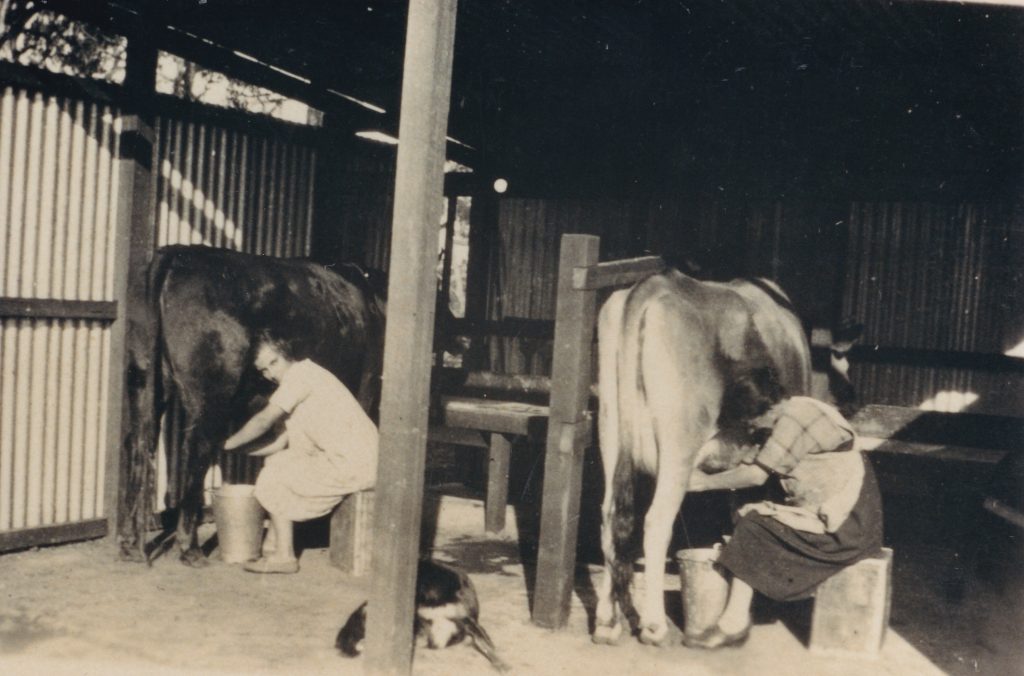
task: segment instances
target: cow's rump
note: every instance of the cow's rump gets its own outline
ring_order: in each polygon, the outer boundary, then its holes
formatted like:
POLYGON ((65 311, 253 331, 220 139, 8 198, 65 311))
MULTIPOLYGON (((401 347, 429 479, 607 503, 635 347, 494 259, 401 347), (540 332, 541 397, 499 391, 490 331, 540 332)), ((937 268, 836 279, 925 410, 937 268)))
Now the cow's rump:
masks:
POLYGON ((778 286, 763 280, 740 280, 724 283, 698 281, 674 270, 651 276, 628 289, 613 292, 600 311, 598 330, 600 410, 599 435, 606 480, 602 535, 607 574, 600 588, 595 642, 613 642, 620 631, 615 605, 620 603, 629 620, 639 622, 642 641, 661 643, 667 638, 661 570, 656 562, 664 560, 676 514, 684 496, 691 471, 698 462, 720 470, 733 465, 749 450, 744 439, 720 437, 716 451, 704 445, 719 431, 721 399, 726 385, 741 371, 768 366, 774 369, 789 394, 807 394, 811 383, 810 350, 801 324, 778 286), (636 528, 633 481, 635 471, 656 476, 654 495, 644 521, 643 548, 648 570, 644 602, 637 617, 628 594, 636 528))

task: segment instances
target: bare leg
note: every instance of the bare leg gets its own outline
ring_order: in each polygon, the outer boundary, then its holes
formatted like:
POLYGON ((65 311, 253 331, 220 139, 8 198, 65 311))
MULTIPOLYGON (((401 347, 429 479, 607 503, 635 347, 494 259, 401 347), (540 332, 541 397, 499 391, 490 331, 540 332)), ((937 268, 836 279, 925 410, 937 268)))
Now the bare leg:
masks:
POLYGON ((717 623, 720 630, 727 634, 736 634, 744 630, 750 625, 751 619, 750 609, 753 596, 753 590, 751 586, 738 578, 733 577, 726 607, 717 623))
POLYGON ((268 558, 274 561, 295 561, 297 557, 294 549, 293 522, 289 519, 278 514, 270 513, 271 527, 276 535, 276 548, 268 558))
POLYGON ((266 534, 263 541, 262 548, 262 555, 271 555, 277 551, 277 533, 273 519, 270 519, 266 534))

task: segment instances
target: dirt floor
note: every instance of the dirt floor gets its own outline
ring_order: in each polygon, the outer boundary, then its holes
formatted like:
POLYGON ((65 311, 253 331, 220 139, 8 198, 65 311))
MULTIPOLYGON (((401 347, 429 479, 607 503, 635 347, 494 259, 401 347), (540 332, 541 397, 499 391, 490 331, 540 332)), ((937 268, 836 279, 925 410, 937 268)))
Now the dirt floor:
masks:
MULTIPOLYGON (((115 561, 112 545, 99 541, 22 552, 0 556, 0 673, 9 674, 263 674, 361 673, 361 661, 344 658, 333 649, 334 636, 346 617, 366 596, 368 580, 348 577, 329 565, 326 548, 314 536, 302 555, 298 575, 258 576, 219 561, 214 550, 209 567, 198 570, 182 566, 173 555, 160 558, 152 567, 115 561)), ((1020 644, 1021 604, 1012 599, 1022 590, 1016 578, 1008 586, 971 581, 961 603, 946 602, 937 583, 944 556, 906 546, 896 551, 892 621, 881 656, 877 659, 820 657, 806 650, 806 617, 801 621, 799 608, 782 619, 761 611, 750 640, 742 649, 709 654, 677 646, 657 650, 627 639, 618 647, 596 646, 589 641, 588 619, 594 607, 589 578, 599 570, 593 566, 581 568, 569 626, 559 633, 538 628, 528 621, 533 568, 522 561, 516 511, 509 507, 509 527, 500 535, 484 534, 481 501, 448 495, 438 498, 434 555, 466 568, 477 586, 482 606, 481 619, 515 674, 822 674, 1024 674, 1020 644)), ((485 660, 466 645, 438 651, 418 649, 413 666, 416 674, 492 674, 485 660)), ((669 593, 670 607, 678 615, 678 593, 669 593)))

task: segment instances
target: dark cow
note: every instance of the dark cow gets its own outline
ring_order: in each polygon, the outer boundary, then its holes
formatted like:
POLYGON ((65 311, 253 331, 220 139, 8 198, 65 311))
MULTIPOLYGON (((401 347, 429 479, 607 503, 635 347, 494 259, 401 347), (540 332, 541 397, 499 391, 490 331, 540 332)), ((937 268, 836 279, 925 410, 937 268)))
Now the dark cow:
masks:
POLYGON ((594 642, 613 643, 621 634, 620 607, 631 623, 639 623, 640 640, 660 645, 669 637, 664 608, 663 566, 673 526, 694 466, 713 472, 735 465, 744 449, 745 439, 725 440, 725 434, 717 436, 723 388, 735 372, 762 366, 775 367, 788 394, 809 394, 811 385, 810 348, 801 324, 780 288, 765 280, 741 280, 725 283, 698 281, 672 270, 613 293, 601 308, 598 325, 599 373, 599 438, 606 479, 603 507, 602 542, 606 573, 599 587, 594 642), (632 571, 631 547, 634 529, 634 471, 655 476, 654 496, 644 519, 643 552, 646 562, 645 593, 638 617, 628 594, 632 571))
POLYGON ((184 462, 168 461, 169 467, 185 467, 182 477, 169 471, 167 507, 178 507, 177 539, 183 562, 196 566, 206 562, 197 544, 196 527, 202 504, 202 482, 208 468, 232 427, 250 415, 255 395, 266 394, 266 384, 253 369, 254 337, 265 329, 296 342, 298 354, 311 358, 338 376, 371 415, 378 399, 383 347, 384 302, 382 285, 353 266, 342 266, 337 273, 309 260, 274 258, 196 246, 172 246, 159 249, 149 268, 147 295, 148 320, 135 330, 152 342, 148 363, 132 363, 128 385, 131 424, 125 456, 129 463, 120 531, 122 558, 144 559, 144 535, 149 519, 159 418, 174 397, 180 402, 185 418, 184 462))

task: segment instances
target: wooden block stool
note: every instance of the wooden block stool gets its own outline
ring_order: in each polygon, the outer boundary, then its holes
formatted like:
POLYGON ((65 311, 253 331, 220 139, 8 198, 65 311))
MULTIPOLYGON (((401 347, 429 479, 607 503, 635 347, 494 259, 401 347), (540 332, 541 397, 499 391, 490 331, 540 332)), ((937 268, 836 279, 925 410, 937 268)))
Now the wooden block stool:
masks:
POLYGON ((329 557, 331 564, 348 574, 360 576, 368 572, 370 566, 374 501, 373 489, 347 495, 335 509, 331 518, 329 542, 329 557))
POLYGON ((879 653, 889 621, 891 598, 891 572, 892 550, 884 547, 876 557, 863 560, 834 575, 819 586, 815 596, 809 647, 813 652, 855 654, 875 656, 879 653))

